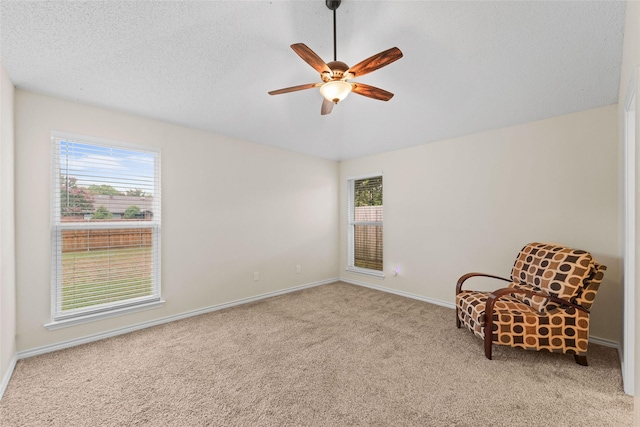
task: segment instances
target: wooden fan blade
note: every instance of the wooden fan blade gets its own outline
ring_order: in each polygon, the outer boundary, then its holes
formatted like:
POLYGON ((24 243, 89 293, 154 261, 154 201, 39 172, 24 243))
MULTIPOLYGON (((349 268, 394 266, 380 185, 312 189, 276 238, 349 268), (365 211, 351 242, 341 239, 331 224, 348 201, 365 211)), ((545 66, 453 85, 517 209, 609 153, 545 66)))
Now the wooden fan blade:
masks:
POLYGON ((349 73, 353 74, 353 77, 359 77, 383 67, 399 59, 403 56, 402 52, 396 47, 383 51, 364 60, 347 70, 345 74, 349 73))
POLYGON ((390 100, 394 95, 393 93, 384 90, 379 88, 364 84, 356 83, 352 83, 352 92, 356 93, 360 95, 379 100, 386 101, 390 100))
POLYGON ((318 72, 321 74, 325 72, 331 74, 332 72, 328 66, 319 56, 303 43, 297 43, 290 46, 305 62, 306 62, 310 65, 318 72))
POLYGON ((309 84, 299 85, 297 86, 285 88, 268 92, 268 94, 273 95, 282 94, 297 91, 314 88, 319 86, 322 84, 320 83, 311 83, 309 84))
POLYGON ((326 115, 331 113, 333 108, 334 103, 324 98, 323 101, 321 109, 321 115, 326 115))

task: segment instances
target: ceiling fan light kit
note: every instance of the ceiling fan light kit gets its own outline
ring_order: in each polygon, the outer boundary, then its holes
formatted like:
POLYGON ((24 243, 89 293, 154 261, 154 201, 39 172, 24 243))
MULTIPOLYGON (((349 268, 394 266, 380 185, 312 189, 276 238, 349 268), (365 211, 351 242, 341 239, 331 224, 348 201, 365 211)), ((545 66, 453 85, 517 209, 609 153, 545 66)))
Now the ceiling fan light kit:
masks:
POLYGON ((320 92, 325 99, 336 104, 346 98, 346 97, 352 90, 351 84, 341 80, 334 80, 323 84, 320 88, 320 92))
POLYGON ((306 62, 319 73, 323 83, 311 83, 267 92, 271 95, 275 95, 319 87, 321 94, 324 98, 320 114, 325 115, 331 112, 334 105, 345 99, 348 94, 352 92, 369 98, 387 101, 393 97, 393 93, 368 85, 346 81, 358 77, 362 76, 385 66, 399 59, 403 56, 402 52, 396 47, 383 51, 364 60, 352 67, 347 66, 344 62, 337 61, 336 36, 336 9, 341 5, 341 0, 325 0, 328 8, 333 11, 334 61, 326 63, 314 52, 303 43, 298 43, 291 45, 292 49, 306 62))

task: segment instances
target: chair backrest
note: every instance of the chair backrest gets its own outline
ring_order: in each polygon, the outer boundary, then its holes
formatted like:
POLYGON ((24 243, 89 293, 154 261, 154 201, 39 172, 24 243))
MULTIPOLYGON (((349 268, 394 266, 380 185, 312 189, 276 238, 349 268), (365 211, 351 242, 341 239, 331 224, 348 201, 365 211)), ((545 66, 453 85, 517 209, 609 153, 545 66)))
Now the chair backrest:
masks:
MULTIPOLYGON (((528 289, 550 295, 582 305, 586 304, 591 306, 606 267, 596 263, 588 252, 574 249, 558 244, 536 242, 527 245, 519 252, 511 272, 512 287, 528 289)), ((550 300, 538 297, 530 297, 516 293, 515 297, 539 311, 543 311, 550 300)))

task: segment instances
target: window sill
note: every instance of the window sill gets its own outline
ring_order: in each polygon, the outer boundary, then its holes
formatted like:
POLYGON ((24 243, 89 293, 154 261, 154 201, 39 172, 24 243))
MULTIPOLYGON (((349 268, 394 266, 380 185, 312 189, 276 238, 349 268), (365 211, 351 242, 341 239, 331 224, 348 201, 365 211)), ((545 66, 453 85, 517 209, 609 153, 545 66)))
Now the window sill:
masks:
POLYGON ((385 276, 383 272, 381 271, 362 268, 356 267, 347 267, 346 270, 347 271, 360 274, 371 276, 383 279, 385 276))
POLYGON ((164 304, 165 300, 160 300, 141 304, 97 313, 93 313, 66 319, 56 320, 50 322, 43 326, 48 330, 53 330, 82 324, 126 314, 153 309, 160 307, 164 304))

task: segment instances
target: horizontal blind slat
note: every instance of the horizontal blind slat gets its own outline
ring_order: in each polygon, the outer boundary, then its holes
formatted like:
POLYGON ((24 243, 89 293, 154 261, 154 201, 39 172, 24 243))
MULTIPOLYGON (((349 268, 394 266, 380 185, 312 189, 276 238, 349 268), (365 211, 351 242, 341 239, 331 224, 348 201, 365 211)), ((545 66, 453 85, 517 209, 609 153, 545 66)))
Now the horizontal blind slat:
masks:
POLYGON ((348 195, 349 223, 348 262, 349 266, 381 271, 383 270, 383 179, 381 175, 349 180, 348 195))
POLYGON ((107 144, 95 145, 54 136, 53 160, 52 215, 54 225, 52 231, 54 294, 51 305, 55 318, 66 318, 70 315, 87 313, 94 309, 100 311, 137 302, 145 302, 160 295, 159 277, 160 165, 158 152, 121 148, 107 144))

